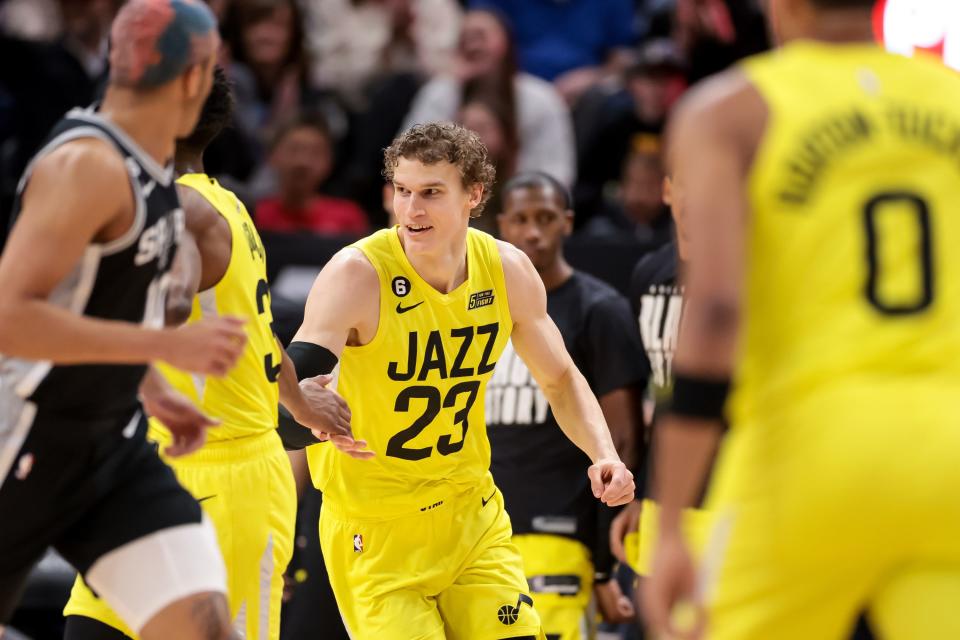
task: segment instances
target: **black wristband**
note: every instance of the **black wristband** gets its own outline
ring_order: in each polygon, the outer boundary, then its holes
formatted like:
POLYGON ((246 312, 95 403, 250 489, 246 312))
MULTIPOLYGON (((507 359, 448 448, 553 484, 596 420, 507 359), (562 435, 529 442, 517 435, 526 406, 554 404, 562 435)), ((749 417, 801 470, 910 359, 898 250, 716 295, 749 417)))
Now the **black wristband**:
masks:
MULTIPOLYGON (((325 347, 309 342, 295 341, 290 344, 286 351, 295 366, 298 380, 302 380, 331 372, 335 367, 338 361, 337 357, 325 347)), ((280 405, 279 410, 277 431, 286 450, 299 450, 311 445, 323 442, 316 438, 310 430, 296 422, 286 408, 280 405)))
POLYGON ((317 439, 314 435, 312 431, 296 422, 283 405, 279 407, 277 432, 286 451, 291 451, 300 450, 312 445, 325 442, 317 439))
POLYGON ((594 586, 605 584, 611 581, 613 578, 612 574, 608 572, 595 572, 594 577, 594 586))
POLYGON ((339 361, 337 357, 325 347, 309 342, 295 341, 290 343, 286 351, 295 365, 298 380, 331 373, 339 361))
POLYGON ((724 410, 730 387, 730 378, 708 378, 677 373, 674 377, 673 394, 670 411, 674 415, 690 418, 708 420, 724 420, 724 410))

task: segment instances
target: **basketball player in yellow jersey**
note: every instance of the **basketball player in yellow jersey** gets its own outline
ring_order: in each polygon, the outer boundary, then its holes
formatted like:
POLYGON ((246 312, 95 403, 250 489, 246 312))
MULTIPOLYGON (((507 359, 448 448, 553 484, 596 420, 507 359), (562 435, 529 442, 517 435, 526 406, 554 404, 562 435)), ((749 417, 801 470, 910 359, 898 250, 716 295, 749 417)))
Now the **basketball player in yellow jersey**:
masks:
POLYGON ((319 274, 307 303, 304 323, 291 346, 310 345, 318 372, 338 366, 337 390, 351 406, 353 434, 367 442, 375 458, 360 461, 320 444, 307 448, 313 483, 325 493, 320 522, 321 547, 341 612, 352 638, 382 640, 543 638, 501 497, 489 473, 490 451, 484 424, 484 390, 509 336, 547 397, 562 429, 595 462, 588 470, 594 495, 609 505, 626 504, 634 495, 634 480, 617 455, 598 403, 565 349, 560 333, 548 316, 543 282, 523 252, 467 226, 471 212, 480 212, 495 173, 477 136, 453 123, 417 125, 397 138, 386 152, 385 174, 395 187, 394 204, 399 225, 376 233, 339 252, 319 274))
MULTIPOLYGON (((228 314, 246 318, 247 346, 231 375, 221 379, 197 377, 167 366, 157 365, 166 379, 222 424, 209 430, 206 444, 196 453, 168 461, 182 484, 197 498, 214 523, 227 570, 228 600, 236 629, 245 639, 278 639, 283 573, 292 553, 297 498, 290 463, 281 441, 296 440, 297 433, 277 432, 279 400, 300 423, 326 433, 349 432, 349 412, 343 399, 314 382, 306 382, 301 393, 294 368, 273 334, 263 246, 245 209, 236 196, 203 173, 202 156, 205 147, 231 120, 233 101, 225 74, 219 67, 197 126, 190 137, 178 142, 176 160, 186 227, 195 243, 180 257, 187 282, 183 291, 174 291, 167 311, 176 314, 177 300, 188 302, 177 321, 195 322, 205 317, 228 314)), ((68 617, 65 640, 104 640, 135 636, 110 609, 78 580, 64 612, 68 617)), ((149 437, 165 451, 178 446, 167 429, 151 419, 149 437)), ((307 430, 295 425, 294 429, 310 434, 307 430)))
POLYGON ((960 410, 960 251, 960 77, 933 60, 890 55, 871 43, 871 0, 770 0, 773 29, 787 44, 778 52, 756 58, 696 89, 678 112, 672 131, 673 162, 685 169, 691 250, 686 283, 687 303, 676 354, 673 408, 661 429, 656 464, 658 496, 662 504, 661 533, 645 595, 646 620, 659 631, 671 631, 670 609, 680 600, 702 600, 706 608, 706 636, 712 639, 843 639, 859 611, 866 609, 878 636, 889 640, 960 638, 960 410), (690 503, 719 439, 726 382, 733 381, 728 407, 731 428, 722 446, 708 502, 719 519, 699 586, 679 526, 681 509, 690 503))

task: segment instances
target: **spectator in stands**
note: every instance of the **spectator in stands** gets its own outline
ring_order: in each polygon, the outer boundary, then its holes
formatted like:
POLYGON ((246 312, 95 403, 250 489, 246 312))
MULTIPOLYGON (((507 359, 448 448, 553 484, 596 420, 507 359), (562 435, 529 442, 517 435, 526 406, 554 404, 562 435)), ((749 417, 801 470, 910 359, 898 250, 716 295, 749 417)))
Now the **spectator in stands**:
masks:
MULTIPOLYGON (((595 122, 591 125, 589 133, 582 131, 579 163, 581 167, 575 197, 581 211, 597 211, 602 205, 602 195, 608 183, 618 180, 636 134, 661 134, 669 111, 686 87, 684 59, 676 46, 669 39, 655 39, 639 47, 625 73, 623 93, 599 97, 599 103, 593 109, 595 122)), ((594 100, 584 100, 584 105, 594 100)))
POLYGON ((686 53, 690 62, 688 79, 691 83, 723 70, 741 58, 766 50, 769 46, 767 28, 759 0, 676 0, 676 16, 673 36, 686 53))
POLYGON ((322 195, 318 190, 330 174, 334 159, 333 143, 325 123, 318 115, 302 114, 292 118, 278 129, 270 154, 270 165, 276 175, 278 189, 275 195, 262 199, 256 206, 255 223, 260 230, 283 232, 305 231, 327 235, 363 235, 369 231, 369 223, 363 211, 352 201, 322 195))
POLYGON ((466 14, 454 65, 456 73, 436 76, 419 91, 404 124, 404 129, 418 123, 455 119, 458 111, 471 87, 482 85, 497 93, 496 99, 513 111, 517 129, 518 145, 516 171, 541 170, 554 176, 566 185, 571 185, 575 172, 575 154, 571 120, 568 108, 550 84, 527 73, 518 72, 515 47, 509 28, 500 13, 487 10, 472 10, 466 14))
POLYGON ((504 184, 516 173, 518 138, 514 110, 494 94, 478 89, 470 95, 458 111, 457 120, 460 124, 476 133, 487 148, 488 156, 496 170, 496 179, 491 196, 485 207, 487 214, 471 219, 471 225, 497 236, 497 226, 494 215, 502 210, 500 187, 504 184))
POLYGON ((621 182, 618 194, 607 206, 603 216, 594 217, 584 228, 588 234, 602 236, 620 236, 628 233, 641 242, 653 246, 658 246, 671 242, 673 227, 669 211, 663 202, 663 182, 664 174, 659 137, 639 133, 632 141, 632 149, 623 166, 621 182))
POLYGON ((420 77, 426 77, 446 70, 456 45, 462 11, 456 0, 324 0, 304 3, 307 24, 307 38, 312 60, 312 80, 316 86, 338 91, 354 109, 366 106, 371 85, 385 76, 410 73, 420 77))
POLYGON ((0 239, 6 232, 6 221, 16 183, 27 162, 38 149, 53 125, 72 107, 92 104, 101 83, 106 77, 107 55, 107 39, 111 23, 122 2, 118 0, 60 0, 52 4, 20 5, 18 12, 15 7, 4 7, 5 31, 0 38, 0 80, 3 127, 10 135, 0 151, 0 239), (29 40, 33 36, 50 37, 49 33, 34 29, 30 16, 54 16, 59 27, 51 40, 29 40))
POLYGON ((224 29, 229 44, 232 63, 228 70, 234 85, 237 102, 239 123, 248 134, 262 142, 270 139, 277 124, 303 108, 323 112, 338 139, 346 126, 345 116, 336 101, 313 90, 308 81, 310 75, 309 60, 306 54, 303 18, 296 0, 233 0, 228 9, 224 29))
POLYGON ((588 88, 606 77, 619 73, 625 62, 626 49, 634 44, 635 38, 634 0, 523 0, 470 0, 469 8, 495 8, 508 16, 515 28, 521 66, 524 70, 554 83, 560 92, 571 104, 588 88))
POLYGON ((322 114, 331 135, 339 147, 347 132, 348 120, 344 109, 336 97, 314 89, 309 83, 309 60, 306 54, 303 20, 299 3, 294 0, 229 0, 222 29, 229 48, 230 61, 226 68, 233 85, 237 102, 236 119, 237 130, 251 147, 251 168, 236 177, 246 182, 248 191, 254 200, 275 192, 278 187, 267 164, 267 149, 279 124, 304 110, 322 114))

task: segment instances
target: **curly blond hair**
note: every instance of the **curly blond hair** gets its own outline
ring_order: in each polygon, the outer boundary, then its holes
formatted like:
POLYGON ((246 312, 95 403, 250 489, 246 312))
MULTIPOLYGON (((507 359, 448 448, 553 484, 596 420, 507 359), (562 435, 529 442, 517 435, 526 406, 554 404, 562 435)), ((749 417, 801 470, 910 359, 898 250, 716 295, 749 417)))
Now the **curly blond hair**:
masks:
POLYGON ((471 212, 471 217, 476 217, 480 215, 491 194, 495 178, 495 168, 488 158, 487 149, 475 133, 459 125, 448 122, 435 122, 415 125, 397 137, 385 151, 383 176, 389 181, 393 181, 394 171, 401 158, 416 160, 426 165, 432 165, 445 160, 458 168, 464 189, 479 183, 483 188, 481 200, 471 212))

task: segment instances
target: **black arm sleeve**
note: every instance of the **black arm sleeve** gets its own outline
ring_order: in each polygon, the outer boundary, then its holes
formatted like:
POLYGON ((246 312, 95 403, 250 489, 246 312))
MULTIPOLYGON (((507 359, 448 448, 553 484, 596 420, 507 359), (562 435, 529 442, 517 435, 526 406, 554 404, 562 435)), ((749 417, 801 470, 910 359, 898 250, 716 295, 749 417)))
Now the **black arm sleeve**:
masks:
MULTIPOLYGON (((295 366, 298 381, 304 379, 331 372, 339 361, 334 354, 324 347, 308 342, 295 341, 291 343, 287 349, 287 353, 295 366)), ((310 430, 297 423, 286 409, 281 404, 279 411, 277 431, 286 450, 298 450, 322 442, 316 438, 310 430)))
POLYGON ((597 501, 597 531, 593 553, 593 559, 595 584, 602 584, 613 578, 613 570, 617 561, 610 548, 610 528, 614 518, 621 508, 612 508, 597 501))

